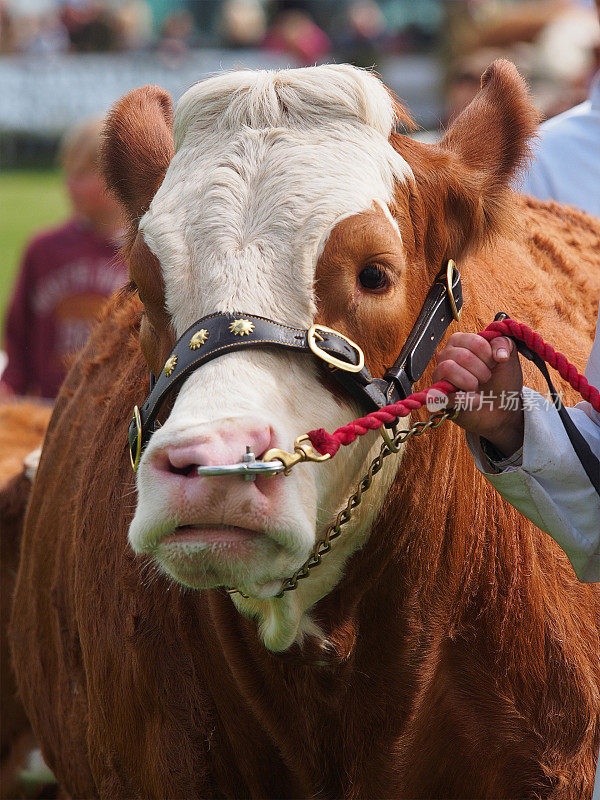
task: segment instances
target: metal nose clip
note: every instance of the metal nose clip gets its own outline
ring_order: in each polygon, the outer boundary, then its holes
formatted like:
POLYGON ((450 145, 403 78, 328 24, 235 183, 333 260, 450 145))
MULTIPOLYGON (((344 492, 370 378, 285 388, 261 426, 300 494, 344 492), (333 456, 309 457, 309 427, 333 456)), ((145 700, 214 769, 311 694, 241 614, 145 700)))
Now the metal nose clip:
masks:
POLYGON ((251 450, 251 446, 246 446, 246 451, 242 458, 242 462, 235 464, 211 466, 197 466, 197 474, 202 477, 209 477, 229 475, 239 475, 247 481, 254 481, 257 475, 262 475, 273 476, 284 471, 285 465, 277 459, 272 461, 257 461, 254 454, 251 450))

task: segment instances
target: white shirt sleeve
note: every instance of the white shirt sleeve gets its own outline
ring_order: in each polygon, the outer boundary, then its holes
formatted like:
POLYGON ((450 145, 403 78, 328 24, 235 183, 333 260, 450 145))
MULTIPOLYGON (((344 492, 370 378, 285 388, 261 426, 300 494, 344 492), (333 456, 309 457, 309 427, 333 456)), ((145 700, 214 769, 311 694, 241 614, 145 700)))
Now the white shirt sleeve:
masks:
POLYGON ((524 175, 514 176, 513 185, 516 190, 543 200, 553 200, 575 206, 600 217, 600 90, 600 71, 592 82, 588 100, 545 122, 539 127, 537 140, 532 143, 533 159, 524 175))
MULTIPOLYGON (((479 437, 468 432, 466 438, 477 467, 502 496, 541 529, 553 537, 567 554, 579 579, 586 582, 600 581, 600 497, 594 489, 573 448, 554 405, 532 390, 524 387, 523 392, 525 426, 522 459, 512 458, 501 472, 495 472, 482 449, 479 437)), ((600 458, 600 415, 586 401, 566 410, 596 456, 600 458)), ((595 340, 585 374, 592 385, 598 386, 600 374, 600 318, 595 340)))

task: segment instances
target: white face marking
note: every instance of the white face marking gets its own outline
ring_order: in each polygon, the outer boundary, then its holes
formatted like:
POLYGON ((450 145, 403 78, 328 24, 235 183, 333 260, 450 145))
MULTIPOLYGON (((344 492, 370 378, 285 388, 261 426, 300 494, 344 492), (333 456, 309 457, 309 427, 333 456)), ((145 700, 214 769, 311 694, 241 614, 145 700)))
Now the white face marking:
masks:
MULTIPOLYGON (((140 224, 140 232, 161 263, 167 304, 177 336, 202 316, 217 311, 245 311, 307 329, 315 316, 313 285, 316 262, 333 227, 343 218, 365 211, 376 201, 400 233, 388 209, 396 183, 411 175, 410 168, 388 143, 394 111, 388 92, 373 75, 344 65, 267 73, 238 72, 215 78, 192 87, 180 101, 175 118, 176 154, 162 184, 140 224)), ((151 438, 138 471, 138 505, 129 535, 135 550, 155 552, 162 535, 177 525, 203 522, 239 525, 247 489, 230 484, 218 494, 218 483, 205 504, 191 509, 188 502, 176 501, 149 465, 157 452, 218 432, 222 436, 249 421, 271 426, 276 445, 290 451, 295 436, 321 426, 331 430, 364 413, 353 401, 341 402, 323 387, 311 357, 255 350, 221 356, 188 377, 164 426, 151 438)), ((270 538, 256 557, 242 566, 214 565, 204 549, 205 577, 192 585, 235 584, 257 598, 275 595, 280 582, 302 564, 379 447, 374 433, 340 452, 329 465, 300 465, 289 478, 277 478, 277 496, 246 509, 246 525, 263 529, 270 538)), ((311 578, 283 600, 236 601, 245 612, 259 615, 264 642, 275 650, 287 647, 299 633, 303 612, 338 582, 346 557, 363 542, 395 470, 389 468, 387 478, 380 476, 377 500, 364 510, 311 578)))
POLYGON ((375 199, 374 202, 383 212, 387 219, 390 223, 399 237, 400 241, 402 241, 401 235, 397 220, 394 219, 387 204, 379 199, 375 199))

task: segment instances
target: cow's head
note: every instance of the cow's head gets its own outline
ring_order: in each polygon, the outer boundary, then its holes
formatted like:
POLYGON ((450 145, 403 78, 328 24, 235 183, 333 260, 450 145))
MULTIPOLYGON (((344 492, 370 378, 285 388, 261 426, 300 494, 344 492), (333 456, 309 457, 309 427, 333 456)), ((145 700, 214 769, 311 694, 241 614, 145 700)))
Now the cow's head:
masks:
MULTIPOLYGON (((511 64, 499 61, 485 74, 481 92, 437 146, 425 146, 393 132, 402 111, 376 76, 349 66, 328 66, 276 72, 240 71, 211 78, 190 88, 179 102, 173 122, 169 96, 150 86, 127 95, 114 109, 108 123, 105 158, 109 181, 129 210, 133 228, 129 270, 145 307, 139 340, 149 368, 158 375, 176 339, 197 319, 212 312, 241 310, 307 329, 315 320, 340 331, 361 344, 371 372, 379 377, 394 359, 417 314, 432 279, 449 256, 457 259, 493 231, 511 174, 524 155, 535 121, 523 84, 511 64)), ((297 435, 322 426, 331 431, 363 412, 308 355, 253 349, 223 356, 202 366, 185 380, 168 414, 143 453, 137 477, 138 504, 128 537, 135 552, 150 554, 165 572, 187 587, 237 586, 251 597, 234 599, 243 612, 258 617, 265 644, 275 650, 286 648, 311 625, 306 610, 338 582, 348 556, 363 544, 398 467, 391 463, 321 565, 293 592, 276 599, 282 581, 300 567, 348 497, 379 446, 375 432, 342 449, 331 463, 298 465, 289 476, 244 481, 237 477, 199 478, 195 466, 239 462, 248 444, 258 457, 272 446, 290 450, 297 435)))

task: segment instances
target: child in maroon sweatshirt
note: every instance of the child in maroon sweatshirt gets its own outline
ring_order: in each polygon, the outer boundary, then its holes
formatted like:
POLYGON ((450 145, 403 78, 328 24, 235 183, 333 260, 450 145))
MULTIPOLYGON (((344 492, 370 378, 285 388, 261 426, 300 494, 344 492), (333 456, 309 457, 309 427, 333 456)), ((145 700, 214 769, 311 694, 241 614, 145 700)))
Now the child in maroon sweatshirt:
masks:
POLYGON ((26 249, 7 314, 4 341, 8 362, 0 383, 0 395, 32 395, 54 399, 65 376, 70 356, 84 344, 99 310, 106 298, 127 281, 127 270, 119 255, 120 240, 124 226, 124 215, 116 199, 108 193, 98 166, 103 120, 93 120, 82 124, 67 135, 61 154, 67 188, 74 213, 74 217, 58 228, 35 236, 26 249))

